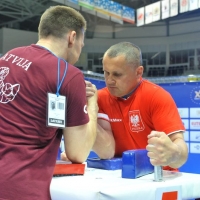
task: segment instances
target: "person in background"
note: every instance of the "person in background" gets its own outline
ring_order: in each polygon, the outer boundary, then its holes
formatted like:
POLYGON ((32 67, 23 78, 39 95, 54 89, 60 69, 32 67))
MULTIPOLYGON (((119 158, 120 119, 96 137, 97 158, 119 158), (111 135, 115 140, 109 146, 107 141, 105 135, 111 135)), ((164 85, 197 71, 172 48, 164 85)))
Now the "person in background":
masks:
POLYGON ((37 43, 29 46, 18 47, 9 51, 0 58, 0 170, 0 199, 30 200, 47 200, 51 199, 49 190, 55 164, 62 135, 64 136, 65 146, 65 150, 70 160, 75 163, 81 163, 85 161, 90 152, 96 138, 97 116, 98 109, 97 102, 96 86, 92 85, 95 95, 86 98, 86 89, 83 75, 81 71, 73 66, 77 61, 84 45, 84 33, 86 29, 86 22, 83 16, 78 12, 70 7, 62 6, 54 6, 49 8, 42 14, 39 25, 39 39, 37 43))
MULTIPOLYGON (((127 150, 138 149, 147 149, 151 164, 155 166, 164 166, 164 169, 175 170, 181 166, 186 162, 188 155, 187 145, 184 140, 183 133, 185 129, 179 114, 175 103, 170 94, 161 87, 142 78, 143 72, 141 49, 134 44, 127 42, 121 42, 110 47, 105 53, 103 57, 103 68, 106 86, 106 87, 98 91, 98 107, 99 105, 98 118, 97 137, 92 150, 102 159, 109 159, 113 157, 121 157, 123 152, 127 150)), ((87 96, 92 96, 95 92, 92 87, 91 83, 87 80, 86 85, 87 96)), ((66 159, 65 153, 62 153, 62 159, 66 159)))

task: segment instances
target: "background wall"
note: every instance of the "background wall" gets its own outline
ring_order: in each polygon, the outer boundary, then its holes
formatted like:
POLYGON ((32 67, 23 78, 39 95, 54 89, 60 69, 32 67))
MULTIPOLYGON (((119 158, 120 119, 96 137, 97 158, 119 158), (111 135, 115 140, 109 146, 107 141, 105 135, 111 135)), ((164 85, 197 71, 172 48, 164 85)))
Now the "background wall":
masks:
POLYGON ((33 43, 36 43, 38 39, 38 37, 37 33, 28 31, 19 30, 15 29, 4 28, 0 29, 0 47, 1 51, 0 53, 5 53, 9 50, 16 47, 22 46, 29 45, 33 43))
MULTIPOLYGON (((162 50, 166 50, 169 44, 170 50, 176 50, 188 48, 188 46, 195 47, 200 47, 200 16, 195 18, 185 20, 173 21, 168 24, 164 22, 159 22, 153 23, 149 25, 138 27, 131 25, 115 25, 114 27, 110 26, 102 25, 97 25, 95 29, 93 39, 85 39, 85 47, 83 48, 83 52, 88 52, 92 51, 99 52, 105 51, 109 46, 117 42, 124 41, 129 41, 134 43, 141 47, 142 51, 162 50)), ((0 45, 1 53, 4 53, 10 49, 18 46, 27 45, 31 43, 35 43, 37 41, 38 37, 36 32, 34 32, 19 30, 6 28, 2 28, 0 31, 0 45)))
MULTIPOLYGON (((177 51, 190 49, 194 49, 196 54, 196 49, 200 47, 200 17, 194 17, 183 20, 179 20, 161 21, 157 22, 147 25, 139 27, 127 24, 123 25, 116 24, 112 26, 108 25, 96 25, 94 31, 92 39, 85 39, 85 45, 84 47, 78 63, 75 64, 82 70, 89 70, 99 72, 97 68, 102 68, 101 61, 97 64, 94 63, 94 58, 89 58, 88 55, 90 53, 99 53, 98 58, 95 58, 100 60, 103 54, 110 46, 118 42, 124 41, 128 41, 134 43, 140 47, 143 53, 154 52, 154 53, 165 52, 166 60, 163 66, 168 67, 170 64, 170 51, 177 51)), ((32 32, 19 30, 6 28, 2 28, 0 31, 0 53, 5 53, 10 49, 19 46, 28 45, 32 43, 36 43, 38 39, 37 32, 32 32)), ((197 67, 199 61, 195 56, 194 63, 195 69, 199 69, 197 67)), ((147 72, 150 67, 157 67, 155 66, 151 66, 147 64, 147 72)))
POLYGON ((2 50, 3 44, 2 45, 3 42, 3 29, 0 29, 0 55, 3 51, 3 48, 2 50))

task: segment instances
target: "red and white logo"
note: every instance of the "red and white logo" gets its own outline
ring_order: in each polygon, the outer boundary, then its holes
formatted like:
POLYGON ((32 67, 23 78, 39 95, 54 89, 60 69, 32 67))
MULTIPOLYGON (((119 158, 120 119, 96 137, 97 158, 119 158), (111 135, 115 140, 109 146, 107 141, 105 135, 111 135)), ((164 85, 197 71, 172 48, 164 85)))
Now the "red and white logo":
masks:
POLYGON ((132 132, 137 132, 145 130, 143 129, 145 128, 143 123, 142 120, 140 113, 140 111, 138 110, 132 110, 134 111, 129 111, 129 125, 132 132))

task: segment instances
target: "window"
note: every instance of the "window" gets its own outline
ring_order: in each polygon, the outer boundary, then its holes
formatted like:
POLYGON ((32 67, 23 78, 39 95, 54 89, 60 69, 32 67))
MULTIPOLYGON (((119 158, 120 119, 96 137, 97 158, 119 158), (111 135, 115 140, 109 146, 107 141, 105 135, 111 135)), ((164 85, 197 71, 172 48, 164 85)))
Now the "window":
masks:
POLYGON ((147 56, 148 61, 148 65, 153 65, 153 61, 152 57, 157 53, 155 52, 153 53, 148 53, 147 56))
POLYGON ((182 53, 182 63, 187 63, 188 61, 188 50, 183 50, 182 53))
POLYGON ((188 50, 188 55, 190 56, 194 56, 195 54, 194 48, 193 50, 191 49, 192 50, 188 50))
POLYGON ((93 59, 93 53, 88 53, 88 59, 93 59))
POLYGON ((197 55, 200 56, 200 49, 197 49, 197 55))
POLYGON ((103 53, 94 53, 94 65, 102 65, 102 61, 103 53))
POLYGON ((175 58, 175 63, 178 64, 182 63, 182 56, 181 51, 176 51, 175 54, 176 60, 175 58))
POLYGON ((170 64, 175 64, 176 62, 175 63, 176 53, 174 52, 170 52, 170 64))
POLYGON ((161 52, 160 55, 160 63, 161 65, 165 65, 166 63, 166 53, 165 52, 161 52))

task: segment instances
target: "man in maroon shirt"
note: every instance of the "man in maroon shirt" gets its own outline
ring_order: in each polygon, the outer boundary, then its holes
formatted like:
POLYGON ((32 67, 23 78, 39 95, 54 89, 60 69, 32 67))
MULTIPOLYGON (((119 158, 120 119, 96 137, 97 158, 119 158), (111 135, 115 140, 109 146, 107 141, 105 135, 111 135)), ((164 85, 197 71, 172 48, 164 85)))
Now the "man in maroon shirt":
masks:
POLYGON ((64 135, 65 149, 70 160, 76 163, 81 163, 85 161, 93 145, 96 135, 97 109, 98 111, 96 89, 93 84, 94 96, 87 98, 85 84, 83 74, 73 65, 78 59, 84 44, 84 34, 86 27, 86 21, 80 13, 69 7, 63 6, 51 7, 45 11, 41 18, 39 26, 39 41, 35 44, 28 46, 16 48, 9 51, 0 58, 0 199, 13 200, 45 200, 50 199, 50 195, 49 188, 61 139, 62 133, 64 135))

